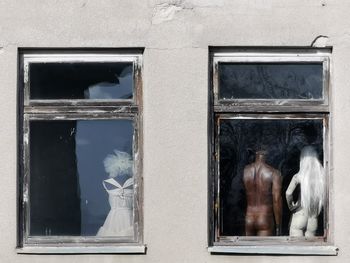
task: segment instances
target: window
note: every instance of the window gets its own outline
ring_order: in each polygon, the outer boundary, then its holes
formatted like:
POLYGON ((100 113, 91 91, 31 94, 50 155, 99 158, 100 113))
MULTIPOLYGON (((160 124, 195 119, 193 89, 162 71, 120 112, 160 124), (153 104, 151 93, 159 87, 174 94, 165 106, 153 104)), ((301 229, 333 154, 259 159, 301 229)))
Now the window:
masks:
POLYGON ((209 191, 209 251, 220 253, 268 253, 291 254, 335 254, 336 250, 332 245, 332 230, 330 189, 332 184, 330 173, 330 80, 330 49, 270 50, 247 50, 212 50, 211 55, 210 127, 211 133, 209 150, 210 154, 209 191))
POLYGON ((141 120, 142 100, 142 78, 141 74, 142 52, 137 50, 130 52, 56 52, 47 53, 28 51, 20 52, 19 119, 20 126, 19 159, 19 253, 144 253, 142 230, 142 175, 141 171, 142 149, 142 124, 141 120))

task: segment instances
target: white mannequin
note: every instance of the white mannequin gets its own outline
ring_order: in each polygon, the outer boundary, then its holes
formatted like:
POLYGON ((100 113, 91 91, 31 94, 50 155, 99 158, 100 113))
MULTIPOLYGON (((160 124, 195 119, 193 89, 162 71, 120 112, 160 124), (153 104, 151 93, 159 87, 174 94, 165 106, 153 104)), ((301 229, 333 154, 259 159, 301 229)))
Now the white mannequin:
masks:
POLYGON ((108 214, 103 224, 99 229, 96 235, 99 236, 108 236, 129 237, 133 236, 134 232, 133 203, 133 187, 134 183, 132 175, 133 161, 131 157, 128 153, 116 150, 114 150, 114 154, 109 154, 104 160, 105 171, 109 174, 110 179, 103 180, 102 184, 108 194, 109 198, 108 198, 111 209, 108 214), (119 182, 121 177, 124 178, 129 178, 123 183, 119 182))
POLYGON ((324 200, 325 185, 324 170, 317 157, 317 153, 313 147, 307 146, 302 149, 300 159, 300 169, 298 173, 294 175, 286 192, 286 198, 289 209, 293 212, 290 228, 290 236, 300 237, 304 236, 304 230, 305 232, 305 237, 314 237, 316 232, 318 223, 317 218, 323 206, 324 200), (293 192, 298 184, 300 184, 300 195, 297 202, 293 202, 293 192))

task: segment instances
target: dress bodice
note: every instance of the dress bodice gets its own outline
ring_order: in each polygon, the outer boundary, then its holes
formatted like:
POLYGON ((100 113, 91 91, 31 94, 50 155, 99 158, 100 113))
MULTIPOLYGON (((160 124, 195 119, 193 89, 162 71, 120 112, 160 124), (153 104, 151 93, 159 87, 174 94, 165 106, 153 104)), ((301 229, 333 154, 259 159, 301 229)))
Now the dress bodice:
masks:
POLYGON ((115 210, 122 209, 132 209, 133 205, 133 188, 129 187, 133 185, 133 178, 130 178, 123 183, 125 184, 122 185, 112 178, 103 181, 103 185, 105 189, 109 195, 109 203, 111 207, 112 210, 117 209, 115 210), (112 185, 116 187, 112 189, 107 189, 107 183, 112 185))

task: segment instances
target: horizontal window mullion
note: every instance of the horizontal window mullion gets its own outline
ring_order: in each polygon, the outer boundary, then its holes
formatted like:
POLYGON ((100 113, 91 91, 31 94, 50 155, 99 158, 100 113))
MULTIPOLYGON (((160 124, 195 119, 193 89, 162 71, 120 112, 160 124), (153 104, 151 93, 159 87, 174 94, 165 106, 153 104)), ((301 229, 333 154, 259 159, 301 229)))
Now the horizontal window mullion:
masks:
POLYGON ((230 113, 243 113, 248 112, 255 113, 253 112, 266 113, 282 113, 280 114, 287 113, 296 112, 301 113, 305 112, 309 113, 312 112, 329 113, 329 107, 327 106, 304 106, 300 105, 296 106, 276 106, 254 105, 238 106, 226 105, 214 105, 213 108, 214 112, 223 113, 225 112, 230 113))
POLYGON ((25 115, 28 119, 29 120, 58 120, 56 121, 63 120, 92 120, 107 119, 105 120, 112 119, 134 119, 139 115, 136 113, 114 112, 95 113, 89 112, 84 112, 76 113, 78 112, 66 113, 58 113, 54 114, 50 113, 44 113, 40 112, 42 113, 25 113, 25 115))
POLYGON ((135 106, 135 100, 133 99, 110 99, 106 100, 98 99, 91 100, 77 99, 63 99, 41 100, 36 99, 32 100, 28 100, 25 104, 25 106, 61 106, 59 107, 66 106, 84 106, 91 107, 96 106, 94 107, 103 106, 135 106))
POLYGON ((102 114, 112 115, 117 114, 136 114, 139 110, 137 106, 58 106, 38 106, 32 107, 27 105, 24 109, 24 114, 50 114, 52 115, 61 114, 102 114))
POLYGON ((264 120, 262 119, 273 120, 294 119, 328 119, 330 114, 326 113, 319 113, 315 112, 305 113, 268 113, 265 112, 261 113, 257 112, 245 113, 226 113, 219 112, 221 113, 215 113, 215 118, 222 119, 259 119, 264 120))

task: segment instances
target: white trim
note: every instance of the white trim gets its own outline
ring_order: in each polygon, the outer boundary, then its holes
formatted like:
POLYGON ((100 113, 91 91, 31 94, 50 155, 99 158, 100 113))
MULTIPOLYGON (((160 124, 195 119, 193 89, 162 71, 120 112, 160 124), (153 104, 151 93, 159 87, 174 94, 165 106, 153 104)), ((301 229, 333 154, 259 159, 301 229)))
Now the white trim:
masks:
POLYGON ((64 247, 59 247, 51 246, 53 247, 45 246, 26 246, 22 248, 16 248, 16 252, 19 254, 145 254, 146 250, 146 245, 132 245, 130 246, 94 246, 64 247))
POLYGON ((23 54, 24 64, 29 63, 38 63, 61 62, 68 62, 72 63, 83 62, 135 62, 142 56, 139 54, 121 54, 116 52, 106 53, 90 52, 92 53, 80 53, 56 53, 34 54, 23 54))
POLYGON ((318 57, 323 56, 327 57, 332 51, 331 48, 274 48, 270 48, 266 49, 256 48, 253 49, 249 48, 232 48, 234 49, 227 50, 227 49, 223 51, 217 50, 212 53, 214 57, 245 57, 243 58, 252 57, 267 57, 271 58, 276 57, 318 57))
POLYGON ((338 255, 338 248, 334 246, 213 246, 208 248, 208 252, 212 253, 247 254, 273 254, 294 255, 338 255))
POLYGON ((317 55, 319 56, 314 56, 294 54, 293 53, 289 55, 291 56, 286 56, 286 54, 285 54, 278 56, 274 55, 274 56, 261 55, 249 56, 246 53, 243 57, 241 54, 236 54, 236 56, 215 56, 214 59, 214 63, 228 63, 232 62, 241 63, 263 63, 261 62, 270 63, 276 63, 280 62, 285 63, 306 63, 304 62, 313 63, 318 63, 327 62, 328 57, 324 55, 323 56, 317 55))

